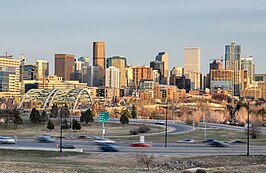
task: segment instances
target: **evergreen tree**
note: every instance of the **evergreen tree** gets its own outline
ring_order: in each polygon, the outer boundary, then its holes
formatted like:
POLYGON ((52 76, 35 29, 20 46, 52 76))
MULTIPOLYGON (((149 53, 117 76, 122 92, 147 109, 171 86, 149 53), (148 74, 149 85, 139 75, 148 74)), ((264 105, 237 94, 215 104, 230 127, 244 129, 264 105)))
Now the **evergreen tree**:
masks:
POLYGON ((82 122, 85 122, 86 126, 89 122, 94 122, 94 117, 93 119, 94 113, 90 110, 92 109, 90 109, 86 110, 87 111, 80 113, 82 114, 80 118, 81 123, 82 122))
POLYGON ((131 114, 132 118, 136 119, 137 117, 137 109, 135 105, 133 104, 131 111, 131 114))
POLYGON ((45 122, 48 121, 48 116, 45 110, 43 110, 41 116, 41 121, 43 124, 43 126, 45 122))
POLYGON ((129 121, 128 117, 130 116, 130 112, 126 109, 122 111, 121 114, 120 120, 121 124, 123 124, 124 125, 129 123, 129 121))
POLYGON ((72 125, 73 123, 73 128, 71 129, 78 131, 76 130, 81 130, 81 126, 76 119, 73 119, 72 125))
POLYGON ((30 114, 30 121, 35 124, 38 123, 42 122, 41 121, 41 119, 40 114, 38 110, 35 109, 37 108, 33 108, 30 114))
POLYGON ((62 127, 60 128, 65 129, 65 131, 70 128, 70 127, 66 119, 65 118, 62 124, 62 127))
POLYGON ((17 129, 17 124, 23 124, 23 121, 21 117, 20 118, 20 113, 16 108, 12 110, 11 111, 11 115, 13 120, 14 128, 15 129, 17 129))
POLYGON ((50 131, 54 129, 54 125, 52 121, 49 119, 48 122, 47 127, 50 131))
POLYGON ((51 116, 54 117, 58 117, 59 113, 59 110, 57 105, 55 103, 52 107, 51 112, 51 116))

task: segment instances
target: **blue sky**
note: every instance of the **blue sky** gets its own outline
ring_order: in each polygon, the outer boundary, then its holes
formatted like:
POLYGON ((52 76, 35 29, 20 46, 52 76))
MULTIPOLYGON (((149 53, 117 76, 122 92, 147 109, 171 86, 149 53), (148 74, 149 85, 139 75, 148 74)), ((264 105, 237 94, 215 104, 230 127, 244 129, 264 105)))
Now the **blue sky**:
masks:
POLYGON ((236 44, 242 45, 242 55, 253 55, 255 61, 256 73, 265 73, 265 60, 266 56, 264 52, 266 41, 266 1, 262 0, 225 0, 221 1, 215 0, 136 0, 132 1, 118 0, 47 0, 43 1, 31 0, 0 0, 0 4, 1 8, 0 13, 1 29, 0 36, 0 54, 4 55, 6 51, 16 57, 25 54, 28 63, 34 63, 38 59, 44 59, 50 61, 50 73, 53 74, 54 70, 54 53, 70 53, 78 56, 87 56, 92 57, 92 41, 102 41, 106 42, 106 57, 117 55, 121 55, 127 57, 129 65, 149 65, 149 62, 153 60, 158 52, 163 51, 167 51, 169 55, 169 59, 170 69, 174 66, 183 66, 184 47, 201 47, 201 71, 205 74, 208 70, 209 59, 224 56, 224 47, 232 41, 234 36, 236 44))

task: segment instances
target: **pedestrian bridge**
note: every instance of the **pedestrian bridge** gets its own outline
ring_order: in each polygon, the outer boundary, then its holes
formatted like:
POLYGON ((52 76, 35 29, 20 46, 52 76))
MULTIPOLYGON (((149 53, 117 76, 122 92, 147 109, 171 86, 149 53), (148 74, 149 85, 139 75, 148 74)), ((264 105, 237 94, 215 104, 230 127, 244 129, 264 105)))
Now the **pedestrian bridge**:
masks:
POLYGON ((88 89, 31 89, 25 94, 23 96, 20 103, 19 108, 29 109, 34 107, 40 109, 51 109, 54 104, 61 105, 67 104, 68 108, 74 111, 74 110, 78 110, 85 109, 90 105, 92 104, 91 93, 92 92, 88 89))

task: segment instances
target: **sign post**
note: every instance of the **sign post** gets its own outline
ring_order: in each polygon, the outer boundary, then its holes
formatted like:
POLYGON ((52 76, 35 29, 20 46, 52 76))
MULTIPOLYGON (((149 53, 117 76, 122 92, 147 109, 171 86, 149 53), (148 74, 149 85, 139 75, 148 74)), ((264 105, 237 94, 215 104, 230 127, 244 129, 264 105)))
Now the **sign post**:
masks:
POLYGON ((109 118, 109 112, 99 112, 98 117, 98 122, 102 122, 102 137, 103 139, 105 134, 106 130, 105 132, 104 122, 108 122, 109 118))

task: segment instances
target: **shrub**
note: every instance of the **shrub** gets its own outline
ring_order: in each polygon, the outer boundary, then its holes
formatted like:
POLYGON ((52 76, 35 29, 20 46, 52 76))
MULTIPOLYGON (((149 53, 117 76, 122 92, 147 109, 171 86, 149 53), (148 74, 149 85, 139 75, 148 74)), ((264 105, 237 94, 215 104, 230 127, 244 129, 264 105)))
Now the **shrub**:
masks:
POLYGON ((139 128, 139 133, 145 133, 151 130, 150 127, 146 126, 142 126, 140 127, 139 128))
POLYGON ((139 129, 130 129, 129 133, 132 135, 136 135, 139 134, 139 129))

